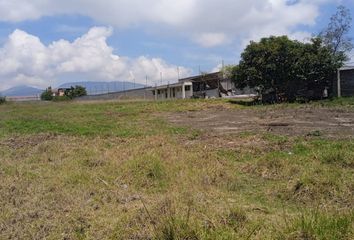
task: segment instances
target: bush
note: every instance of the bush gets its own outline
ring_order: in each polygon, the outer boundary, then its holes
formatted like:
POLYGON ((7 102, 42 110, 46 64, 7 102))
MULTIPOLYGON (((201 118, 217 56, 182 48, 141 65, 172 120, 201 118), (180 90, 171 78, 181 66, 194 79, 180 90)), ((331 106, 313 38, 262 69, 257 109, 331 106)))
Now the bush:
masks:
POLYGON ((67 101, 71 100, 71 98, 67 96, 54 96, 53 98, 52 96, 52 101, 57 102, 67 101))
POLYGON ((72 99, 77 97, 86 96, 87 94, 86 88, 85 87, 76 85, 75 87, 72 86, 71 88, 66 90, 65 93, 65 95, 72 99))
POLYGON ((72 85, 72 87, 65 90, 64 96, 52 96, 55 95, 59 95, 56 93, 57 94, 53 94, 52 88, 50 87, 47 88, 41 95, 41 100, 48 101, 66 101, 78 97, 87 95, 87 92, 85 88, 81 86, 77 86, 73 87, 72 85))
POLYGON ((45 101, 49 101, 53 100, 53 93, 50 87, 44 91, 41 95, 40 98, 41 96, 41 100, 45 101))
POLYGON ((5 103, 6 101, 6 97, 0 97, 0 105, 5 103))

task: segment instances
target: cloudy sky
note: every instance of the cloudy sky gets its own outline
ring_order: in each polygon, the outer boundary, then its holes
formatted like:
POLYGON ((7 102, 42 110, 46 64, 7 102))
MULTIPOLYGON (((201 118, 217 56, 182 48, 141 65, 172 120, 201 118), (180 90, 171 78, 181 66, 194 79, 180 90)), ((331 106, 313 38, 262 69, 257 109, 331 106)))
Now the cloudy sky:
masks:
MULTIPOLYGON (((307 40, 313 33, 317 33, 327 25, 329 17, 334 13, 338 4, 346 5, 354 15, 354 0, 196 0, 34 0, 0 0, 0 91, 18 85, 28 85, 42 88, 49 85, 56 86, 66 82, 91 80, 96 81, 134 80, 145 84, 145 76, 148 76, 149 84, 153 84, 160 79, 161 73, 165 82, 177 81, 179 68, 180 77, 216 69, 224 59, 225 64, 236 64, 243 49, 251 39, 256 40, 265 36, 286 34, 295 39, 307 40)), ((354 31, 350 34, 354 37, 354 31)))

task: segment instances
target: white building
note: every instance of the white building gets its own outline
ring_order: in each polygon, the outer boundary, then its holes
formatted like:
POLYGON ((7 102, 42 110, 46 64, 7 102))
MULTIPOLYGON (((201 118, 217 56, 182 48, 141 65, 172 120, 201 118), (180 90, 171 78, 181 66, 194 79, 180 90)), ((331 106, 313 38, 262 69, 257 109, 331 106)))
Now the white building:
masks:
POLYGON ((192 82, 178 82, 180 83, 168 84, 169 85, 156 86, 155 88, 151 88, 151 92, 152 91, 155 98, 155 100, 177 99, 185 99, 192 98, 193 96, 193 86, 192 82))

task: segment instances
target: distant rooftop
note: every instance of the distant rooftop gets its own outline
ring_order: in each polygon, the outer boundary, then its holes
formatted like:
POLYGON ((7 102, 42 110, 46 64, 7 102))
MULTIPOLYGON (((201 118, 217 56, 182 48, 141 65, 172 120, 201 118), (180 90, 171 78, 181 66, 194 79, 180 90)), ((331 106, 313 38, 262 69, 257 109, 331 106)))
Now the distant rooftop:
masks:
POLYGON ((204 80, 212 80, 219 79, 221 77, 222 73, 220 72, 215 72, 211 73, 208 73, 202 74, 195 76, 184 78, 179 80, 179 82, 190 82, 204 80))

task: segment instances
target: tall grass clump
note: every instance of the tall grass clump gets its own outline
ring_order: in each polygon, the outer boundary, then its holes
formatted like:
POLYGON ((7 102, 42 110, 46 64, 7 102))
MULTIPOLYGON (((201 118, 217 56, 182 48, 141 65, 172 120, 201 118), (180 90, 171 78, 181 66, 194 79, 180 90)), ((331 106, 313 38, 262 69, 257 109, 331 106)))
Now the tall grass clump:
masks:
POLYGON ((349 213, 338 213, 340 212, 332 213, 322 212, 319 210, 313 210, 311 211, 302 213, 301 215, 294 218, 285 229, 286 230, 279 235, 279 239, 303 239, 334 240, 338 240, 353 239, 353 226, 354 216, 353 212, 349 213))

